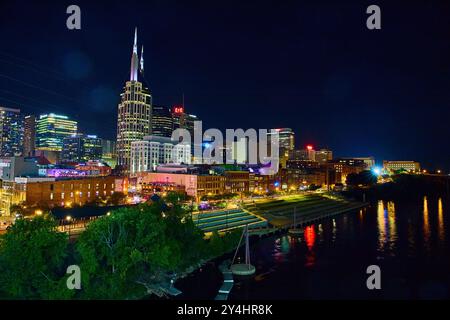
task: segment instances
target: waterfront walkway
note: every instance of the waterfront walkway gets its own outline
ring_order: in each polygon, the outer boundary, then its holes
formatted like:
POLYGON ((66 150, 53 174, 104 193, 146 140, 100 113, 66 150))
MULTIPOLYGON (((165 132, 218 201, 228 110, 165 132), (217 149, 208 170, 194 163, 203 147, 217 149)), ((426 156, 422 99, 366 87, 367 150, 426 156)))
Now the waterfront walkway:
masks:
MULTIPOLYGON (((345 200, 341 198, 327 196, 325 195, 306 194, 304 195, 289 196, 284 198, 268 199, 259 200, 245 203, 244 208, 254 214, 261 216, 267 220, 273 229, 285 229, 294 227, 294 211, 296 212, 295 219, 296 226, 302 226, 313 223, 317 221, 347 212, 356 210, 367 206, 367 203, 358 202, 345 200)), ((256 229, 251 232, 255 233, 256 229)))

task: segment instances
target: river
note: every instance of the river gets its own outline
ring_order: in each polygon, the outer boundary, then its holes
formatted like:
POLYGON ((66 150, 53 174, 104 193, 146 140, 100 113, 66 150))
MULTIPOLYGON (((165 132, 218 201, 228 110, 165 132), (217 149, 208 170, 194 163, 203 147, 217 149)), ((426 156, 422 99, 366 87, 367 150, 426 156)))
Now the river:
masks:
MULTIPOLYGON (((252 241, 251 246, 251 259, 257 270, 256 275, 250 278, 235 279, 235 285, 229 296, 229 300, 257 299, 450 299, 450 198, 424 197, 416 200, 402 201, 380 201, 372 203, 369 208, 346 214, 306 227, 303 235, 298 238, 282 235, 274 236, 252 241), (366 284, 368 276, 366 270, 369 265, 379 265, 381 272, 381 290, 368 290, 366 284)), ((184 292, 180 299, 213 299, 220 284, 220 274, 217 268, 217 264, 209 264, 186 278, 177 282, 177 286, 184 292)))

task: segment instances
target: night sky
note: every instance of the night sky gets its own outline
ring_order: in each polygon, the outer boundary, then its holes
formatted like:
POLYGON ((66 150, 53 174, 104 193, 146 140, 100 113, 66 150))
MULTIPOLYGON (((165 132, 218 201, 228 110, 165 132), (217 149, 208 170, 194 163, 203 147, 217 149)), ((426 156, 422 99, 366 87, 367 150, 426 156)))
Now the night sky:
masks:
POLYGON ((167 1, 36 1, 0 0, 0 105, 21 108, 24 112, 37 114, 52 112, 65 114, 78 120, 81 132, 115 139, 117 106, 122 88, 129 75, 134 28, 138 27, 139 49, 144 44, 145 78, 153 96, 154 104, 171 105, 180 103, 184 92, 186 110, 202 118, 204 128, 258 128, 291 127, 296 131, 296 145, 301 148, 307 143, 333 149, 335 156, 374 156, 379 164, 383 159, 398 160, 418 160, 426 166, 450 170, 449 126, 450 110, 450 3, 435 1, 282 1, 167 1), (366 9, 369 4, 379 4, 382 12, 382 30, 371 31, 366 28, 366 9), (80 5, 82 13, 82 29, 74 32, 66 28, 66 8, 71 4, 80 5))

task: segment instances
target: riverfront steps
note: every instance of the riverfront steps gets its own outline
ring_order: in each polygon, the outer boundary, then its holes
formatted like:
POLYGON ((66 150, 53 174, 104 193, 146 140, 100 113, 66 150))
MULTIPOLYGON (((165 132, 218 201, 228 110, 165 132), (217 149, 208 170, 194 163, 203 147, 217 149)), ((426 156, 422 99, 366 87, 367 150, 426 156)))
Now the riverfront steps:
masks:
POLYGON ((367 203, 356 202, 322 195, 308 194, 304 195, 298 195, 275 199, 265 199, 257 201, 247 202, 244 206, 245 209, 266 219, 273 228, 265 230, 252 230, 250 234, 269 234, 277 231, 277 229, 285 229, 294 227, 294 209, 296 212, 295 222, 296 226, 304 226, 336 215, 366 207, 367 203))
POLYGON ((234 209, 230 210, 221 210, 204 213, 194 213, 192 217, 193 222, 205 233, 210 233, 214 231, 225 232, 233 229, 245 227, 247 224, 249 228, 260 228, 268 226, 266 219, 242 209, 234 209))
POLYGON ((228 210, 218 210, 201 213, 194 213, 192 217, 193 222, 208 235, 215 231, 222 233, 248 225, 250 235, 262 235, 274 233, 281 230, 294 227, 294 220, 297 227, 313 223, 319 220, 350 211, 359 209, 364 207, 368 204, 350 201, 326 195, 308 194, 302 194, 268 199, 248 200, 244 202, 241 208, 228 210), (296 211, 296 218, 294 219, 294 208, 296 211))

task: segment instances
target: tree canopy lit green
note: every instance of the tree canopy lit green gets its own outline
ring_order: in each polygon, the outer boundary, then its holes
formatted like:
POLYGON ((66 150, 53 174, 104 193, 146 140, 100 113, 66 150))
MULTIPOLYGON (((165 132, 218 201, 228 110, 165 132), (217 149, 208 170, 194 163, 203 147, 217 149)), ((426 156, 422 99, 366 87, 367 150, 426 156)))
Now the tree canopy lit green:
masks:
POLYGON ((89 299, 138 299, 150 295, 165 296, 168 292, 171 279, 175 279, 189 270, 193 270, 209 259, 219 256, 235 247, 239 238, 239 231, 223 236, 213 235, 210 241, 205 240, 203 233, 192 221, 189 213, 183 210, 176 199, 168 199, 167 203, 160 201, 149 204, 123 208, 113 211, 110 216, 104 216, 90 223, 73 245, 69 244, 66 234, 58 232, 55 228, 55 222, 50 218, 19 219, 7 233, 0 238, 0 298, 35 299, 64 299, 68 298, 89 299), (66 286, 66 269, 69 264, 79 265, 81 272, 81 290, 69 290, 66 286))

